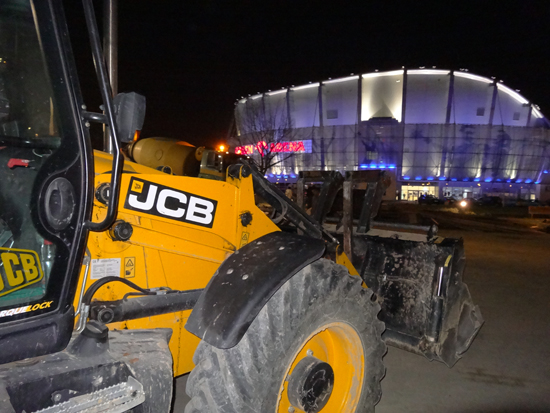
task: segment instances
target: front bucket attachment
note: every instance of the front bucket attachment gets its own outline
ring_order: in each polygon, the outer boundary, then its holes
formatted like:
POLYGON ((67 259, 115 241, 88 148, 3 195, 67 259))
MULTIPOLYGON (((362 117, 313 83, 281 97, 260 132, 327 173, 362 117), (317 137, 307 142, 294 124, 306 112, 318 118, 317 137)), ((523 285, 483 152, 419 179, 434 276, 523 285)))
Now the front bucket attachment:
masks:
POLYGON ((439 360, 451 368, 469 347, 484 322, 478 306, 474 305, 467 286, 462 281, 465 260, 462 240, 438 238, 433 241, 420 241, 364 235, 355 235, 354 240, 354 259, 362 262, 361 275, 365 282, 377 295, 381 308, 379 318, 386 323, 386 331, 383 336, 387 344, 426 356, 429 360, 439 360))

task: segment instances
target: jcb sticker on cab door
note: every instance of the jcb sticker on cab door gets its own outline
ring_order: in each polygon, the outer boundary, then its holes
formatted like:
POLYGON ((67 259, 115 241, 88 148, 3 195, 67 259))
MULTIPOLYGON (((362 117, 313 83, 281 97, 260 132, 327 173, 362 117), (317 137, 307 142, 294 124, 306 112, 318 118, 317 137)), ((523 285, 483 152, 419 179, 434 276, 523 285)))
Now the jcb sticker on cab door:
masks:
POLYGON ((0 267, 0 297, 38 282, 44 277, 37 253, 31 250, 13 249, 0 248, 0 260, 2 265, 0 267))
POLYGON ((157 216, 180 221, 205 227, 212 228, 218 201, 181 191, 155 183, 132 177, 130 183, 125 203, 124 208, 131 210, 143 212, 157 216))

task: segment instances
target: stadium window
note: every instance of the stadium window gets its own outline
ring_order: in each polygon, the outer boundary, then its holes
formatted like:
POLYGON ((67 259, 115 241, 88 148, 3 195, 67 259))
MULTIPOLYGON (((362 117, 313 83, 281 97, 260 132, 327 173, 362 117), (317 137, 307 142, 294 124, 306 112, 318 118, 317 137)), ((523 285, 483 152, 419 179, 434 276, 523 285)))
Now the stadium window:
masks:
POLYGON ((485 108, 483 107, 478 107, 476 112, 476 116, 480 117, 484 116, 485 110, 485 108))
POLYGON ((328 119, 337 119, 338 117, 338 110, 336 109, 330 109, 332 110, 327 110, 326 117, 328 119))
POLYGON ((513 116, 513 120, 515 121, 519 121, 520 119, 520 112, 514 112, 513 116))

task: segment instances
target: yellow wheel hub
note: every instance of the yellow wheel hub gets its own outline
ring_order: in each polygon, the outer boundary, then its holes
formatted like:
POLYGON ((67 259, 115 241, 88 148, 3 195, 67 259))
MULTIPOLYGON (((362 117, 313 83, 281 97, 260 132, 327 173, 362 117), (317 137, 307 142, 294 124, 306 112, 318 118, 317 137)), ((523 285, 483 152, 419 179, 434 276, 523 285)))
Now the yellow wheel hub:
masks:
MULTIPOLYGON (((292 393, 289 400, 289 381, 294 370, 302 372, 301 367, 304 363, 296 369, 300 361, 306 361, 314 357, 320 361, 329 364, 334 375, 334 382, 328 401, 321 409, 316 411, 330 413, 351 413, 355 412, 359 402, 364 376, 364 354, 361 339, 355 329, 344 323, 336 322, 324 326, 311 334, 294 356, 287 369, 279 390, 278 404, 275 413, 286 413, 290 412, 301 413, 305 411, 291 403, 292 393)), ((294 387, 296 380, 295 375, 292 383, 294 387)), ((304 376, 304 383, 308 381, 304 376)))

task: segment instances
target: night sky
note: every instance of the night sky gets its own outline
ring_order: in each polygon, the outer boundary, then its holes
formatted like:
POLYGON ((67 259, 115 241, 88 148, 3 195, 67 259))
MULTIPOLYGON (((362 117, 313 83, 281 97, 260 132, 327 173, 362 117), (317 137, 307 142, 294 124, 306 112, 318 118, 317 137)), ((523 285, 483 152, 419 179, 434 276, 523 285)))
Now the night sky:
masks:
MULTIPOLYGON (((467 68, 470 72, 488 77, 494 76, 539 106, 544 114, 550 117, 550 58, 550 5, 545 1, 505 1, 454 2, 442 0, 424 3, 419 1, 346 1, 342 2, 252 1, 119 0, 119 91, 136 91, 147 97, 147 113, 142 136, 163 136, 181 139, 197 145, 215 145, 225 141, 236 99, 267 90, 373 71, 436 66, 447 69, 467 68)), ((91 110, 98 101, 95 78, 89 67, 88 54, 80 1, 65 1, 85 100, 91 110)))

